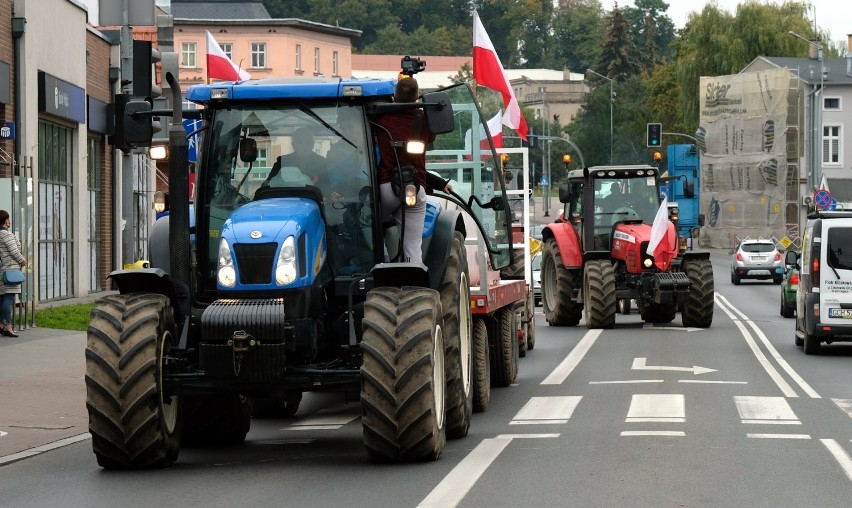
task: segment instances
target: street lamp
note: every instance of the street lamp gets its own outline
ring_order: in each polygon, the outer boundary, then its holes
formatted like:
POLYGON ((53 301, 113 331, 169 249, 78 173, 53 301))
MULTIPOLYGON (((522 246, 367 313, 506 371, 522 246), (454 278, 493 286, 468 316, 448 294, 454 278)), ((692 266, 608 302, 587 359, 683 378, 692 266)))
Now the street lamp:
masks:
POLYGON ((815 47, 817 51, 817 60, 819 61, 820 85, 818 92, 814 86, 814 91, 810 94, 812 97, 812 124, 810 146, 810 156, 811 162, 808 177, 809 190, 813 190, 817 188, 821 179, 820 143, 818 143, 820 136, 819 130, 822 129, 822 108, 825 70, 823 60, 823 46, 817 42, 810 40, 791 30, 787 34, 802 40, 815 47))
POLYGON ((587 69, 587 71, 595 75, 604 79, 608 80, 610 85, 610 165, 614 164, 613 163, 613 140, 614 142, 613 133, 613 106, 615 98, 615 94, 613 91, 613 79, 603 75, 591 69, 587 69))
POLYGON ((545 189, 545 193, 543 215, 548 218, 550 207, 550 191, 551 185, 549 145, 547 138, 549 135, 549 112, 546 97, 546 85, 522 74, 522 79, 539 85, 539 93, 541 93, 542 108, 541 112, 542 126, 542 132, 545 137, 542 148, 542 172, 547 182, 545 189))

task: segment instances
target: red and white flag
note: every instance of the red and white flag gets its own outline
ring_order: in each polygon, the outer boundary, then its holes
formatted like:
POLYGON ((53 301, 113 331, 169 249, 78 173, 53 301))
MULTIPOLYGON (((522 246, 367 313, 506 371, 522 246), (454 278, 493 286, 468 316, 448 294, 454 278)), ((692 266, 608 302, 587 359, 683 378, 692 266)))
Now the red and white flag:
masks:
POLYGON ((246 71, 241 69, 235 64, 228 57, 218 44, 210 32, 206 30, 207 40, 207 69, 208 79, 217 79, 231 81, 244 81, 251 78, 250 74, 246 71))
POLYGON ((668 219, 668 207, 667 198, 664 198, 656 215, 651 229, 650 238, 646 253, 654 257, 654 263, 661 270, 666 270, 672 259, 674 259, 678 252, 677 239, 674 226, 668 219))
MULTIPOLYGON (((486 122, 486 125, 493 141, 495 149, 503 148, 501 119, 502 117, 502 111, 498 111, 496 115, 486 122)), ((483 125, 479 125, 479 145, 481 151, 490 152, 490 146, 483 125)), ((469 153, 471 149, 471 144, 472 130, 468 128, 465 134, 465 151, 469 153)), ((482 158, 491 157, 483 154, 482 158)), ((469 156, 464 157, 469 158, 469 156)))
POLYGON ((503 98, 505 112, 502 119, 503 124, 515 130, 523 140, 527 139, 528 127, 519 106, 518 102, 510 85, 508 77, 497 55, 493 45, 479 18, 478 13, 474 10, 473 45, 473 76, 478 84, 499 91, 503 98))

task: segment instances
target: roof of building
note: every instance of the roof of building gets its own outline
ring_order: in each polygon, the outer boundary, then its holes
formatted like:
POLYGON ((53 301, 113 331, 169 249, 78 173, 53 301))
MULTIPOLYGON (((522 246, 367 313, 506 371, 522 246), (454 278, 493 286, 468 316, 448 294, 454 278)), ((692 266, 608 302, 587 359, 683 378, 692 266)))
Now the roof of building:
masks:
POLYGON ((222 20, 249 19, 270 19, 270 15, 261 1, 207 0, 198 1, 192 0, 171 0, 171 13, 174 18, 191 19, 222 20))
MULTIPOLYGON (((542 82, 562 82, 566 79, 563 71, 547 69, 507 69, 506 72, 511 84, 525 81, 542 82)), ((458 69, 451 71, 426 70, 415 75, 421 89, 431 90, 452 84, 452 77, 456 76, 458 69)), ((389 79, 397 77, 399 72, 399 60, 397 59, 393 70, 356 69, 354 61, 352 73, 353 77, 368 77, 384 79, 389 79)), ((584 77, 581 73, 569 73, 571 81, 583 81, 584 77)), ((430 69, 429 64, 427 59, 427 69, 430 69)))
POLYGON ((261 26, 265 27, 274 26, 297 28, 316 32, 345 37, 354 38, 361 37, 362 31, 294 18, 241 19, 218 20, 212 19, 199 19, 179 18, 175 17, 174 22, 175 25, 197 25, 213 27, 230 26, 261 26))
MULTIPOLYGON (((820 83, 820 77, 818 69, 820 61, 810 58, 781 57, 761 56, 754 59, 764 61, 771 65, 781 68, 786 67, 800 76, 802 80, 809 84, 820 83)), ((830 57, 824 59, 824 65, 827 71, 824 79, 826 84, 840 84, 847 85, 852 84, 852 69, 849 68, 852 59, 845 57, 830 57)), ((748 71, 754 61, 743 69, 744 73, 748 71)))

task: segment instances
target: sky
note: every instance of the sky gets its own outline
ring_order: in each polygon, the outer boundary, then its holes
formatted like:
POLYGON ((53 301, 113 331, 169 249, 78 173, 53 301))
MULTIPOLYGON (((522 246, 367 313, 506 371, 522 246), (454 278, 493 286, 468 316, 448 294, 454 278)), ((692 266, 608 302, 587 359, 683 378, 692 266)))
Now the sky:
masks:
MULTIPOLYGON (((809 0, 814 7, 817 26, 830 32, 830 37, 833 42, 841 41, 846 42, 848 33, 852 33, 852 11, 849 0, 809 0)), ((693 11, 701 11, 707 2, 700 0, 665 0, 669 5, 667 13, 674 23, 676 28, 683 28, 687 20, 688 14, 693 11)), ((742 2, 738 0, 717 0, 716 2, 720 9, 735 14, 737 5, 742 2)), ((611 10, 616 0, 601 0, 602 5, 605 10, 611 10)), ((621 6, 633 5, 633 0, 620 0, 616 2, 621 6)), ((771 3, 778 4, 782 1, 765 1, 762 3, 771 3)), ((813 22, 814 16, 813 10, 809 16, 813 22)))

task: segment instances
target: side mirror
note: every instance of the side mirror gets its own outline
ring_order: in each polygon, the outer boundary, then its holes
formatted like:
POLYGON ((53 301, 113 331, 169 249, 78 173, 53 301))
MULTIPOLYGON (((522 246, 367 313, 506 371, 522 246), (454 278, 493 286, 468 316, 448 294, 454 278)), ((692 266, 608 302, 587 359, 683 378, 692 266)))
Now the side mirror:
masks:
POLYGON ((569 184, 568 183, 559 185, 559 199, 561 203, 566 203, 570 202, 572 195, 569 184))
POLYGON ((430 131, 436 134, 448 133, 454 131, 454 118, 452 104, 448 94, 445 92, 431 92, 423 95, 422 99, 423 103, 429 105, 429 107, 424 108, 427 121, 430 131))
POLYGON ((786 251, 784 261, 786 266, 793 266, 797 265, 798 261, 798 253, 794 251, 786 251))
POLYGON ((705 225, 705 214, 699 214, 698 217, 698 224, 701 228, 702 227, 705 225))
POLYGON ((695 194, 694 193, 694 180, 687 178, 683 183, 683 193, 685 198, 693 198, 695 194))
POLYGON ((245 163, 252 163, 256 161, 258 153, 256 140, 253 138, 241 138, 239 145, 239 152, 241 161, 245 163))

